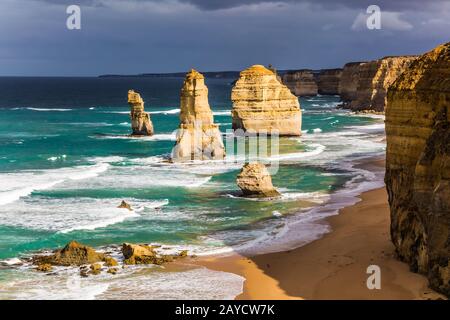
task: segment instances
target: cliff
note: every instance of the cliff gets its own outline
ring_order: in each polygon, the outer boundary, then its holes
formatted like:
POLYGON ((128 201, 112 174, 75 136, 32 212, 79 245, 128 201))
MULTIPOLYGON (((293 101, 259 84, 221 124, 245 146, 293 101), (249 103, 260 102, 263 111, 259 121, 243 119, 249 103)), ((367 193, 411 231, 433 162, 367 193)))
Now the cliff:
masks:
POLYGON ((172 153, 172 161, 200 160, 211 159, 223 159, 225 155, 224 147, 221 134, 219 130, 218 125, 214 124, 213 117, 208 100, 208 89, 204 82, 204 76, 195 70, 191 69, 186 75, 181 92, 180 105, 180 125, 177 134, 177 141, 172 153))
POLYGON ((410 265, 412 270, 427 275, 432 288, 450 296, 450 164, 450 42, 414 60, 409 67, 393 84, 388 90, 386 114, 387 149, 386 160, 386 175, 385 179, 391 212, 391 237, 399 257, 410 265))
POLYGON ((339 87, 339 92, 342 102, 346 103, 356 99, 357 90, 359 82, 359 70, 362 65, 366 63, 362 62, 351 62, 344 65, 340 80, 339 87))
POLYGON ((299 96, 312 96, 317 95, 318 91, 318 87, 312 70, 297 70, 295 71, 289 71, 283 75, 282 79, 282 83, 286 85, 294 95, 299 96))
POLYGON ((359 65, 358 83, 356 92, 354 98, 349 105, 349 108, 354 111, 370 110, 380 112, 384 111, 386 104, 386 98, 387 90, 392 83, 397 79, 402 72, 406 70, 413 60, 414 61, 418 57, 414 56, 399 56, 397 57, 386 57, 378 60, 372 61, 359 65))
POLYGON ((242 129, 245 131, 261 132, 265 131, 269 134, 273 131, 277 131, 279 135, 292 136, 297 136, 301 135, 301 114, 300 105, 297 97, 293 95, 287 87, 278 81, 275 74, 261 65, 255 65, 239 73, 241 74, 232 90, 231 97, 233 103, 232 114, 232 123, 233 129, 242 129))
POLYGON ((339 94, 339 85, 343 70, 341 69, 324 69, 319 72, 316 77, 317 85, 318 89, 318 93, 324 95, 335 95, 339 94))
POLYGON ((131 117, 132 135, 143 136, 143 135, 148 136, 153 135, 154 131, 153 130, 153 125, 150 119, 149 114, 144 112, 144 102, 140 95, 136 92, 132 90, 128 90, 128 101, 131 110, 130 115, 131 117))

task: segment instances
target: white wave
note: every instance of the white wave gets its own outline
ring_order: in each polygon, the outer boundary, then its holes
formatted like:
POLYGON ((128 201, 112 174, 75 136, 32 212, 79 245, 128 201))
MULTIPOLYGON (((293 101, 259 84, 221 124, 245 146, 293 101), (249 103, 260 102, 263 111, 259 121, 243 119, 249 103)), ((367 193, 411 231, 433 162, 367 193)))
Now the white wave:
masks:
MULTIPOLYGON (((171 163, 163 164, 154 163, 150 165, 145 164, 146 161, 152 162, 145 158, 143 159, 129 159, 130 162, 139 163, 139 165, 123 166, 113 166, 109 167, 108 174, 100 175, 93 179, 87 179, 80 182, 73 179, 64 181, 58 185, 58 190, 71 190, 80 188, 87 189, 116 189, 121 190, 125 188, 143 189, 165 187, 175 187, 194 188, 199 187, 205 184, 211 179, 211 175, 203 175, 191 173, 183 167, 179 167, 169 164, 171 163)), ((103 165, 109 165, 109 163, 99 163, 103 165)), ((98 159, 96 161, 103 161, 98 159)))
POLYGON ((149 202, 144 204, 139 204, 134 207, 134 211, 139 213, 143 212, 147 209, 156 209, 160 208, 169 204, 169 200, 167 199, 163 199, 165 200, 149 202))
POLYGON ((122 126, 128 126, 126 127, 130 126, 130 123, 126 122, 121 122, 123 123, 118 124, 122 126))
POLYGON ((103 157, 93 157, 87 158, 87 161, 97 163, 114 163, 121 162, 125 161, 125 158, 120 156, 107 156, 103 157))
POLYGON ((24 262, 18 258, 8 258, 10 259, 0 260, 0 265, 8 265, 6 266, 20 265, 24 262))
POLYGON ((158 267, 152 268, 148 266, 144 268, 138 266, 120 269, 119 273, 113 276, 104 272, 94 277, 80 278, 78 268, 71 268, 58 272, 50 277, 44 274, 29 271, 26 279, 18 274, 4 282, 1 287, 0 294, 0 299, 47 300, 91 300, 95 299, 108 300, 137 300, 141 299, 176 300, 182 300, 188 297, 192 300, 204 299, 219 300, 230 300, 242 293, 245 278, 232 273, 211 270, 204 267, 190 266, 176 272, 166 272, 158 267))
POLYGON ((27 110, 37 111, 44 112, 54 112, 52 111, 59 112, 64 112, 71 111, 74 109, 60 108, 38 108, 28 107, 27 110))
POLYGON ((314 133, 318 133, 322 132, 322 129, 318 128, 316 128, 312 130, 314 133))
POLYGON ((355 130, 366 131, 378 131, 383 132, 385 128, 385 124, 383 123, 373 123, 375 124, 363 125, 351 126, 347 126, 346 128, 355 130))
POLYGON ((80 180, 95 177, 108 169, 109 166, 106 162, 91 166, 82 166, 70 168, 66 168, 45 170, 23 171, 15 173, 4 173, 0 174, 0 181, 2 182, 0 185, 0 206, 16 201, 21 198, 29 195, 35 191, 49 189, 68 180, 80 180))
POLYGON ((118 114, 130 114, 130 111, 101 111, 101 113, 105 113, 118 114))
POLYGON ((294 192, 291 191, 287 192, 282 192, 281 197, 282 200, 286 200, 290 201, 295 200, 303 200, 318 203, 322 203, 326 201, 329 197, 329 195, 325 193, 321 192, 294 192))
POLYGON ((283 215, 278 211, 276 210, 272 212, 273 216, 276 217, 282 217, 283 215))
POLYGON ((69 123, 58 123, 60 124, 64 124, 76 126, 89 127, 103 127, 114 126, 114 124, 103 122, 73 122, 69 123))
POLYGON ((97 139, 121 139, 139 141, 166 141, 164 140, 176 141, 176 134, 172 133, 165 133, 161 134, 155 134, 151 136, 142 136, 120 135, 103 135, 89 136, 90 138, 97 139))
POLYGON ((264 158, 264 160, 269 161, 290 160, 300 159, 310 157, 316 156, 322 153, 326 148, 324 145, 320 144, 310 144, 309 147, 314 149, 309 151, 305 151, 293 153, 274 155, 268 158, 264 158))
POLYGON ((138 218, 144 213, 151 215, 157 209, 169 204, 167 199, 159 200, 125 199, 131 206, 134 210, 118 208, 118 206, 124 198, 108 198, 102 199, 82 197, 58 198, 51 198, 36 196, 32 198, 26 198, 8 205, 0 207, 0 217, 3 225, 21 227, 36 230, 42 230, 66 233, 78 230, 93 230, 109 226, 123 222, 127 219, 138 218))
POLYGON ((90 107, 89 110, 95 110, 95 107, 90 107))
POLYGON ((153 114, 162 114, 167 115, 172 114, 176 114, 180 113, 180 109, 178 108, 175 109, 165 110, 151 111, 148 113, 153 114))
POLYGON ((49 161, 53 161, 62 160, 67 158, 67 155, 63 154, 65 155, 57 156, 53 156, 46 159, 49 161))
POLYGON ((228 115, 231 116, 231 110, 220 110, 218 111, 213 111, 213 115, 218 116, 228 115))

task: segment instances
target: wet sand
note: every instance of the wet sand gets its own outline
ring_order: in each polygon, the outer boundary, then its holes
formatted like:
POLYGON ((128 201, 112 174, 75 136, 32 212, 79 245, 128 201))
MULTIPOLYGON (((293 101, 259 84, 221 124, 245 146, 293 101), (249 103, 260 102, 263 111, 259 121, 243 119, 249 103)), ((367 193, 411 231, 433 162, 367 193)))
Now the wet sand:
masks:
POLYGON ((246 257, 236 254, 225 257, 211 257, 199 258, 196 263, 211 269, 235 273, 245 277, 243 292, 237 299, 436 299, 442 296, 429 289, 425 276, 410 272, 407 264, 396 259, 393 245, 390 240, 389 229, 390 221, 386 190, 382 188, 364 193, 360 196, 362 200, 356 204, 340 210, 339 215, 333 216, 327 219, 332 231, 321 238, 302 247, 289 251, 246 257), (381 271, 381 289, 368 290, 366 282, 369 276, 366 269, 371 265, 378 265, 381 271))

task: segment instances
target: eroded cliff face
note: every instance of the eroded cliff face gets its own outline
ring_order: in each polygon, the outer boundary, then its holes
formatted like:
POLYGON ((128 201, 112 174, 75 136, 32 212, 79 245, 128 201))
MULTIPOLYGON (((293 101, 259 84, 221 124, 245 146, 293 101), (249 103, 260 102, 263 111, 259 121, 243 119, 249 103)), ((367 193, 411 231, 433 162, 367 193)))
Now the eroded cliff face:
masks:
POLYGON ((317 75, 317 79, 318 93, 324 95, 335 95, 339 94, 339 87, 340 81, 342 74, 343 69, 325 69, 320 71, 317 75))
POLYGON ((265 132, 270 134, 276 131, 279 135, 290 136, 297 136, 301 135, 301 114, 300 105, 297 97, 293 95, 287 87, 279 82, 275 74, 261 65, 255 65, 239 73, 241 74, 232 90, 231 97, 233 103, 232 116, 233 129, 243 129, 245 132, 250 130, 255 133, 265 132))
POLYGON ((128 90, 128 101, 131 110, 130 115, 131 117, 132 135, 141 136, 151 136, 154 132, 152 123, 149 114, 144 111, 144 102, 140 95, 136 92, 132 90, 128 90))
POLYGON ((312 70, 298 70, 296 71, 290 71, 284 74, 282 78, 282 83, 286 85, 294 95, 299 96, 313 96, 317 95, 318 91, 318 86, 312 70))
POLYGON ((345 63, 340 80, 339 87, 339 93, 343 102, 345 103, 356 99, 356 97, 359 81, 359 71, 360 67, 366 62, 351 62, 346 64, 345 63))
POLYGON ((414 61, 418 56, 399 56, 397 57, 386 57, 379 60, 372 61, 359 65, 358 83, 356 92, 353 99, 348 107, 354 111, 362 111, 367 110, 379 112, 385 112, 387 90, 392 83, 398 78, 400 74, 406 70, 413 60, 414 61))
POLYGON ((193 69, 186 75, 181 92, 180 107, 180 125, 177 134, 177 141, 172 153, 172 161, 183 161, 213 159, 223 159, 225 155, 224 146, 221 134, 218 125, 214 124, 213 117, 208 100, 208 89, 204 82, 204 76, 193 69))
POLYGON ((450 164, 450 42, 414 60, 407 70, 401 74, 388 90, 386 113, 387 150, 385 179, 391 212, 391 237, 400 258, 408 263, 413 271, 427 274, 431 288, 450 296, 450 164))

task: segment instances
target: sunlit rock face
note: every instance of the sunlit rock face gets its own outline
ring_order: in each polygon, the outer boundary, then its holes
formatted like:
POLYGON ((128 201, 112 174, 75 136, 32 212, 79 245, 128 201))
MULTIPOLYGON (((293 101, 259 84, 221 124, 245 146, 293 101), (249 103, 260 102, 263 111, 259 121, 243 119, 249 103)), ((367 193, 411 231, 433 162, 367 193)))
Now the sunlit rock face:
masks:
POLYGON ((274 188, 272 184, 272 180, 270 174, 264 164, 256 162, 252 162, 244 165, 236 180, 237 184, 242 191, 244 196, 261 198, 268 197, 277 197, 281 194, 274 188))
POLYGON ((128 94, 128 101, 131 110, 130 115, 131 117, 132 135, 141 136, 151 136, 154 132, 152 123, 149 114, 145 112, 144 107, 144 102, 139 93, 129 89, 128 94))
POLYGON ((355 100, 351 101, 350 108, 354 111, 360 111, 365 110, 381 112, 385 111, 387 91, 390 85, 392 85, 395 81, 408 67, 418 56, 399 56, 395 57, 387 57, 374 61, 367 62, 359 67, 359 81, 355 100))
POLYGON ((357 95, 357 91, 359 82, 359 75, 360 67, 366 63, 364 62, 351 62, 346 64, 345 63, 340 80, 339 87, 339 93, 343 102, 346 103, 350 102, 356 99, 357 95))
POLYGON ((214 124, 213 115, 208 102, 208 89, 204 81, 204 76, 193 69, 186 75, 181 92, 180 103, 180 125, 177 134, 177 141, 172 153, 172 161, 206 160, 207 159, 223 159, 225 156, 224 146, 221 134, 218 125, 214 124))
POLYGON ((297 136, 301 135, 301 114, 300 105, 297 97, 291 93, 289 89, 279 81, 273 72, 261 65, 255 65, 239 73, 241 74, 232 90, 231 98, 233 103, 232 116, 232 123, 233 129, 240 129, 257 133, 278 134, 282 136, 297 136))
POLYGON ((438 47, 414 61, 409 66, 388 89, 386 115, 387 152, 386 157, 386 175, 385 180, 388 193, 391 213, 391 237, 399 257, 410 265, 412 270, 427 275, 432 288, 450 296, 450 267, 449 263, 450 253, 450 43, 438 47))
POLYGON ((356 111, 365 111, 384 112, 386 105, 387 90, 395 81, 408 67, 418 56, 396 56, 394 57, 387 57, 377 60, 366 62, 353 62, 345 65, 341 77, 339 87, 339 91, 344 107, 356 111))

